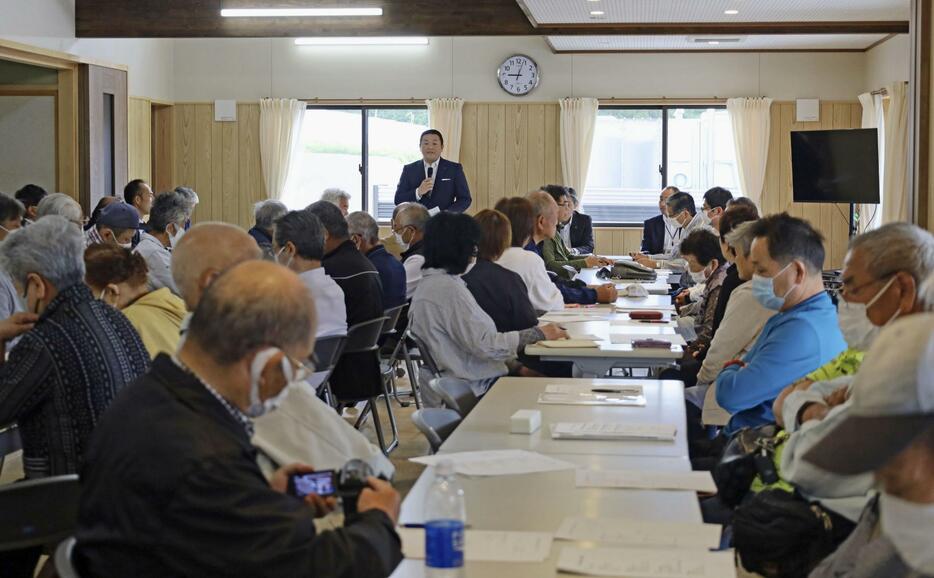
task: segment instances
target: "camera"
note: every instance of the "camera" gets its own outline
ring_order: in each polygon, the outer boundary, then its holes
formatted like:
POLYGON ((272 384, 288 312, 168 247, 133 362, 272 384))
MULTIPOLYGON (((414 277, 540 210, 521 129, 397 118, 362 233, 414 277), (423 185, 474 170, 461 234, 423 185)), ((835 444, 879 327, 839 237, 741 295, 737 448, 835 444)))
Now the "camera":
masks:
MULTIPOLYGON (((288 494, 301 498, 312 493, 325 497, 334 496, 340 496, 345 516, 357 513, 357 502, 362 491, 368 487, 367 478, 375 475, 370 465, 361 459, 354 459, 347 462, 340 471, 332 470, 326 470, 302 474, 294 474, 289 477, 288 488, 288 494)), ((385 480, 385 476, 378 476, 385 480)))

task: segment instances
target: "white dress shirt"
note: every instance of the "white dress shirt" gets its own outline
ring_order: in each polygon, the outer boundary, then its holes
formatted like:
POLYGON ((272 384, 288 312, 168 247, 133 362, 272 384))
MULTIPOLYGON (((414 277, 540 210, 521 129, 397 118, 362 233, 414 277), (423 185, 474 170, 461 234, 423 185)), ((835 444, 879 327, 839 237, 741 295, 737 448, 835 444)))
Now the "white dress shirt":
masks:
POLYGON ((413 296, 423 276, 422 266, 425 264, 425 257, 420 254, 414 254, 404 261, 403 264, 406 274, 406 298, 410 300, 413 296))
POLYGON ((146 232, 141 232, 140 242, 133 251, 143 257, 147 264, 149 270, 148 277, 148 286, 151 291, 163 288, 169 288, 173 293, 178 294, 171 272, 171 251, 162 244, 157 238, 146 232))
POLYGON ((337 335, 345 335, 347 331, 347 325, 345 299, 344 293, 338 284, 329 276, 325 272, 323 266, 315 269, 301 273, 299 277, 309 290, 315 302, 317 317, 317 326, 316 337, 321 337, 337 335))
POLYGON ((496 263, 501 266, 518 274, 528 288, 529 296, 533 308, 537 311, 549 311, 564 309, 564 301, 560 290, 551 280, 545 268, 544 262, 538 255, 519 247, 509 247, 496 263))
MULTIPOLYGON (((433 163, 429 164, 423 160, 423 166, 426 180, 428 177, 428 171, 429 167, 432 168, 432 178, 436 178, 439 164, 441 156, 433 163)), ((417 186, 415 193, 417 199, 421 199, 424 195, 420 195, 418 192, 418 188, 417 186)), ((431 191, 429 191, 424 194, 430 194, 431 191)))

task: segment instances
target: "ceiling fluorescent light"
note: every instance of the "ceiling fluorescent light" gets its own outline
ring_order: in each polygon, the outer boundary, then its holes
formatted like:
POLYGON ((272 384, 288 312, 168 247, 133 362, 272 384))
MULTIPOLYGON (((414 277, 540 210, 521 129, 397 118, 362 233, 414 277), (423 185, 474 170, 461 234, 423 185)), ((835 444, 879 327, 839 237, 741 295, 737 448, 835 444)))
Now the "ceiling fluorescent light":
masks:
POLYGON ((724 11, 724 14, 729 15, 736 15, 740 12, 737 10, 733 9, 729 9, 724 11))
POLYGON ((430 40, 426 37, 304 37, 295 39, 295 45, 304 46, 364 46, 391 45, 395 46, 410 45, 428 45, 430 40))
POLYGON ((594 10, 595 11, 591 11, 590 14, 592 16, 602 16, 606 13, 604 11, 594 10))
POLYGON ((341 17, 364 16, 382 16, 383 12, 382 8, 244 8, 242 9, 221 9, 221 16, 226 17, 341 17))

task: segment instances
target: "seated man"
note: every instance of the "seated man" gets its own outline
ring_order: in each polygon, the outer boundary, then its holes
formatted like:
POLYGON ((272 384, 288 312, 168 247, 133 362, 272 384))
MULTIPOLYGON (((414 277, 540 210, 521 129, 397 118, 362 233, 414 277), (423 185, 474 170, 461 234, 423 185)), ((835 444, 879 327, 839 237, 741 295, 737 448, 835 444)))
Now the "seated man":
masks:
MULTIPOLYGON (((551 195, 543 191, 533 191, 526 196, 533 208, 533 228, 531 237, 525 247, 526 250, 532 252, 544 261, 542 248, 545 241, 555 237, 558 218, 558 207, 551 195)), ((585 286, 577 281, 570 281, 553 274, 551 278, 554 284, 558 286, 565 303, 585 304, 604 303, 614 303, 618 297, 618 292, 614 283, 609 283, 591 287, 585 286)))
POLYGON ((323 191, 320 200, 332 203, 339 208, 343 216, 346 218, 349 213, 349 203, 352 196, 341 188, 328 188, 323 191))
POLYGON ((425 227, 430 217, 428 210, 422 205, 417 203, 407 203, 401 205, 398 213, 393 220, 393 233, 397 242, 403 249, 401 256, 406 275, 406 299, 410 299, 414 293, 422 276, 422 267, 425 261, 422 247, 425 227))
MULTIPOLYGON (((862 379, 862 352, 868 351, 881 328, 902 317, 911 316, 934 308, 934 301, 928 302, 919 293, 920 284, 934 273, 934 235, 908 223, 891 223, 856 237, 852 242, 844 263, 840 322, 851 352, 850 358, 785 389, 774 403, 775 418, 791 434, 782 455, 781 473, 783 478, 793 483, 808 497, 820 501, 855 522, 866 501, 865 496, 874 484, 870 476, 835 476, 815 468, 802 457, 852 412, 851 383, 862 379)), ((885 387, 884 383, 867 383, 865 387, 885 387)))
POLYGON ((85 241, 87 248, 94 244, 109 243, 131 250, 133 244, 133 238, 138 234, 140 226, 140 215, 134 207, 126 203, 115 201, 103 208, 99 214, 95 224, 85 231, 85 241))
POLYGON ((560 231, 561 227, 569 222, 573 213, 573 202, 566 187, 558 185, 545 185, 540 190, 550 195, 555 201, 558 207, 558 222, 556 234, 550 238, 544 240, 542 244, 542 255, 548 270, 561 278, 572 279, 578 270, 587 267, 595 267, 614 264, 610 260, 592 255, 581 255, 576 258, 570 252, 565 244, 560 231))
POLYGON ((670 254, 675 240, 680 238, 680 225, 668 216, 667 201, 672 195, 680 192, 677 186, 668 186, 660 192, 658 205, 660 214, 644 221, 641 252, 648 255, 659 254, 670 254))
POLYGON ((185 225, 190 217, 191 202, 176 191, 158 194, 153 204, 148 223, 148 230, 142 233, 139 244, 134 248, 134 252, 140 254, 146 261, 149 271, 149 289, 169 288, 173 293, 178 294, 171 272, 172 250, 185 234, 185 225))
POLYGON ((533 206, 525 197, 502 198, 496 205, 496 209, 507 217, 511 230, 511 246, 505 249, 496 263, 520 276, 527 289, 530 302, 538 315, 548 311, 564 309, 564 299, 561 292, 549 276, 542 259, 535 253, 523 248, 531 242, 533 227, 533 206))
POLYGON ((721 187, 713 187, 705 192, 703 198, 702 215, 707 224, 713 228, 719 231, 719 219, 726 210, 729 201, 733 200, 733 194, 728 190, 721 187))
POLYGON ((145 229, 145 224, 142 219, 144 217, 148 218, 155 196, 149 184, 142 179, 137 178, 130 181, 124 188, 124 199, 126 203, 134 207, 137 211, 140 217, 140 222, 136 232, 132 241, 133 248, 140 242, 140 231, 145 229))
POLYGON ((106 414, 89 449, 79 513, 75 562, 83 575, 102 577, 153 576, 388 576, 401 560, 400 541, 394 530, 400 498, 388 483, 372 477, 358 499, 359 514, 347 519, 343 528, 317 533, 314 518, 332 508, 334 503, 312 494, 303 499, 286 494, 289 474, 312 471, 311 465, 294 464, 278 469, 268 482, 256 464, 256 453, 250 442, 254 419, 276 407, 290 382, 301 381, 305 359, 313 352, 315 312, 306 288, 294 274, 272 263, 255 262, 240 264, 218 278, 204 294, 194 314, 184 343, 176 357, 159 355, 150 372, 127 389, 106 414))
POLYGON ((275 254, 272 247, 273 224, 279 218, 288 213, 288 208, 282 202, 272 199, 267 199, 254 204, 254 211, 255 225, 247 232, 256 242, 263 253, 264 260, 274 260, 275 254))
POLYGON ((48 193, 40 186, 33 184, 27 184, 15 192, 15 199, 21 202, 25 208, 25 212, 22 224, 29 224, 38 219, 37 211, 38 205, 41 201, 48 193))
POLYGON ((701 228, 712 230, 702 213, 697 212, 694 198, 688 193, 680 192, 670 196, 666 203, 668 213, 681 230, 679 237, 673 241, 670 253, 655 255, 632 254, 636 262, 650 268, 661 268, 682 271, 686 270, 686 263, 680 252, 680 242, 695 230, 701 228))
POLYGON ((931 530, 934 526, 934 378, 934 315, 920 314, 895 323, 881 332, 852 386, 851 410, 820 442, 804 454, 804 459, 816 469, 839 478, 856 477, 871 480, 881 493, 869 501, 850 536, 810 574, 811 578, 850 577, 854 578, 934 576, 934 551, 931 547, 931 530))
MULTIPOLYGON (((443 212, 431 219, 426 229, 425 244, 425 277, 414 295, 410 310, 410 327, 413 333, 425 342, 444 376, 457 378, 468 382, 476 395, 484 395, 495 381, 509 372, 508 362, 513 362, 526 345, 545 339, 558 339, 568 335, 556 325, 535 326, 521 331, 499 332, 492 318, 480 308, 461 277, 476 253, 480 237, 479 227, 471 217, 459 213, 443 212)), ((427 406, 440 406, 440 400, 426 386, 422 391, 423 400, 427 406)))
POLYGON ((372 216, 362 210, 351 214, 347 218, 348 226, 351 238, 358 250, 368 258, 379 272, 382 289, 383 304, 386 309, 390 309, 406 303, 406 270, 400 261, 388 253, 378 237, 379 229, 377 222, 372 216))
MULTIPOLYGON (((321 262, 325 271, 340 287, 344 294, 348 329, 362 323, 383 317, 384 311, 379 273, 370 261, 358 251, 349 237, 347 221, 336 206, 326 201, 318 201, 305 209, 319 218, 325 230, 325 253, 321 262)), ((329 381, 333 392, 338 399, 370 398, 378 389, 381 393, 381 379, 379 363, 371 353, 343 354, 329 381)))
POLYGON ((729 437, 741 428, 762 425, 773 421, 772 403, 784 387, 831 360, 847 347, 838 326, 836 311, 830 298, 823 289, 822 270, 825 255, 822 236, 805 221, 783 213, 764 218, 756 222, 753 232, 755 238, 751 247, 751 261, 754 273, 752 284, 753 293, 762 306, 779 312, 767 322, 755 344, 742 359, 728 362, 716 379, 716 400, 721 407, 733 415, 723 432, 729 437))
POLYGON ((137 333, 123 314, 95 298, 84 282, 84 241, 81 231, 62 217, 53 215, 41 218, 32 225, 9 236, 0 247, 0 267, 7 271, 21 292, 27 313, 16 314, 0 323, 0 338, 5 346, 10 339, 22 333, 21 339, 0 367, 0 424, 18 422, 24 449, 24 467, 27 479, 77 473, 86 454, 89 436, 118 391, 149 370, 149 356, 137 333))
POLYGON ((568 187, 568 194, 572 202, 573 211, 570 220, 561 225, 559 232, 571 255, 588 255, 593 253, 595 246, 592 220, 590 216, 578 211, 580 205, 577 193, 573 188, 568 187))
POLYGON ((313 214, 307 211, 291 211, 274 222, 273 248, 276 261, 296 273, 308 289, 315 301, 317 325, 316 338, 337 335, 347 335, 347 317, 344 291, 325 271, 321 264, 324 254, 325 232, 320 220, 313 214))
POLYGON ((80 204, 73 198, 63 193, 53 193, 44 197, 39 203, 36 210, 37 220, 46 216, 57 215, 63 217, 82 231, 85 223, 84 214, 80 204))

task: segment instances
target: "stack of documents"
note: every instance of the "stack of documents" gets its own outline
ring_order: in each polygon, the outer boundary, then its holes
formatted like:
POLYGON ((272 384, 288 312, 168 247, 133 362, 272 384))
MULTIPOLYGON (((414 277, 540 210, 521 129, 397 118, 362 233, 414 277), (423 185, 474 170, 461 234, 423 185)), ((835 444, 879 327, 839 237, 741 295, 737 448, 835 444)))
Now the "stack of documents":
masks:
POLYGON ((677 430, 676 425, 659 424, 619 423, 601 422, 560 422, 551 425, 552 439, 593 440, 620 440, 643 441, 674 441, 677 430))
POLYGON ((640 546, 714 549, 719 547, 722 527, 714 524, 675 522, 657 522, 641 520, 617 519, 592 519, 581 517, 566 517, 556 533, 555 537, 562 540, 584 541, 627 546, 640 546))
POLYGON ((621 488, 634 489, 696 491, 706 493, 715 493, 717 489, 710 472, 704 471, 671 472, 665 471, 639 470, 596 470, 578 469, 576 473, 576 487, 621 488))
POLYGON ((577 468, 574 464, 553 458, 539 453, 522 450, 492 450, 454 453, 411 458, 410 461, 433 467, 445 459, 453 462, 457 474, 468 476, 490 476, 511 475, 557 471, 577 468))
POLYGON ((642 386, 638 385, 606 385, 602 386, 582 385, 568 385, 560 384, 546 386, 546 390, 539 395, 538 403, 543 404, 572 405, 597 405, 634 406, 641 407, 647 405, 642 386))
MULTIPOLYGON (((550 554, 553 538, 553 534, 538 532, 514 532, 473 530, 469 529, 465 531, 464 556, 466 561, 491 562, 513 562, 540 563, 547 559, 550 554)), ((403 556, 412 559, 422 559, 426 558, 424 530, 412 528, 396 528, 402 542, 403 556)))
POLYGON ((539 341, 537 345, 548 348, 557 349, 570 349, 593 348, 598 348, 599 344, 595 341, 590 340, 572 339, 563 339, 561 340, 547 340, 539 341))
POLYGON ((656 341, 662 341, 666 342, 670 345, 678 345, 683 347, 688 344, 682 336, 675 334, 639 334, 629 333, 615 334, 610 334, 610 343, 617 345, 631 345, 634 341, 650 339, 656 341))
POLYGON ((733 551, 721 552, 710 552, 698 549, 691 550, 673 549, 658 550, 627 548, 608 548, 586 549, 566 546, 562 549, 558 562, 558 569, 565 572, 595 576, 654 578, 730 578, 736 576, 734 556, 733 551))

